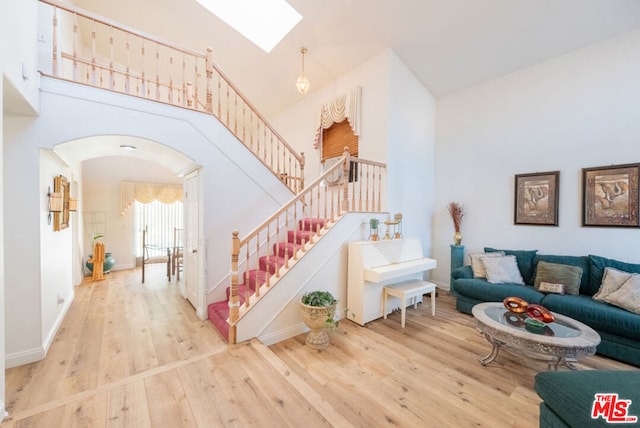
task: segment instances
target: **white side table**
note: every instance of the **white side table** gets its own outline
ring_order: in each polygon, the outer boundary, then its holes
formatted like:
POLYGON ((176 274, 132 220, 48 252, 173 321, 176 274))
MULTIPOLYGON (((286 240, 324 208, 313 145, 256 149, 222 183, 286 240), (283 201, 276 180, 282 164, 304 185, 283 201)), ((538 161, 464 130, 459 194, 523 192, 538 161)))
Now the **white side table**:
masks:
POLYGON ((422 302, 422 296, 427 293, 430 294, 431 302, 432 316, 435 316, 435 297, 436 285, 432 282, 420 280, 411 280, 384 286, 383 299, 384 320, 387 318, 386 306, 388 294, 389 295, 397 297, 401 300, 401 325, 403 329, 405 327, 406 309, 407 303, 414 305, 414 309, 417 309, 418 302, 422 302), (410 302, 406 302, 408 298, 410 302))

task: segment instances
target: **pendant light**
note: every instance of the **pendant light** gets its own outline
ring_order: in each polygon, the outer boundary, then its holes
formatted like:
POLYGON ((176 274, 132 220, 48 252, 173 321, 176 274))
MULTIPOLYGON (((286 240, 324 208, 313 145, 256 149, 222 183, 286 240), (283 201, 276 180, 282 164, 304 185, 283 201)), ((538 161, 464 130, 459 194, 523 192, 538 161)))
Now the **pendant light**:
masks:
POLYGON ((305 75, 304 68, 304 57, 307 52, 307 47, 301 47, 300 51, 302 55, 302 70, 300 75, 297 80, 296 85, 297 89, 300 94, 305 94, 309 91, 310 84, 308 80, 305 75))

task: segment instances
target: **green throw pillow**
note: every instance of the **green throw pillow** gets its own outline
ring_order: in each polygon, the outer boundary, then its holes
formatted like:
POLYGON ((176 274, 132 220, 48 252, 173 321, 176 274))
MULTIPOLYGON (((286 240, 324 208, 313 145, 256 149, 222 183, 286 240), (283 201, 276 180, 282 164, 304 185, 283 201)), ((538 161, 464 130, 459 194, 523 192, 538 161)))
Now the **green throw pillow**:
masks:
POLYGON ((541 282, 545 282, 564 285, 566 294, 575 295, 579 295, 581 277, 583 271, 581 267, 551 263, 540 261, 537 265, 534 286, 538 290, 541 282))

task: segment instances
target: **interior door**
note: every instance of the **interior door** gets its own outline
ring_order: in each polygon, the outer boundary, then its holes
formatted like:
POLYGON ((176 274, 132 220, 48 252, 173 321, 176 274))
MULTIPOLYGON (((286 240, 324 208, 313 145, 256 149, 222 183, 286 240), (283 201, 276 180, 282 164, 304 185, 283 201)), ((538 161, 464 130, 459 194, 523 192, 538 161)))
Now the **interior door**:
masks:
POLYGON ((202 247, 202 241, 200 238, 202 227, 201 221, 202 217, 200 211, 200 200, 201 196, 200 187, 200 175, 198 170, 192 172, 185 177, 184 188, 185 221, 184 242, 184 268, 185 288, 183 292, 183 296, 188 299, 195 309, 201 319, 204 319, 204 305, 203 276, 201 269, 203 265, 202 258, 203 254, 202 247))

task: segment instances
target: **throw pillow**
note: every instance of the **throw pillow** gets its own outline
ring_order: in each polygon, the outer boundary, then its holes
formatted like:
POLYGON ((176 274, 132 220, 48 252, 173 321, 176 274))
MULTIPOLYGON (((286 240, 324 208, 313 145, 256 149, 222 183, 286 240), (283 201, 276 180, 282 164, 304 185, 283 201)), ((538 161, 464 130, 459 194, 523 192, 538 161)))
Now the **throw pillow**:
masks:
POLYGON ((473 253, 469 254, 472 269, 474 278, 486 278, 486 271, 483 264, 481 260, 484 257, 500 257, 504 256, 504 252, 495 252, 493 253, 473 253))
POLYGON ((621 271, 640 274, 640 264, 635 264, 623 262, 617 260, 593 255, 589 255, 590 263, 590 289, 597 290, 602 281, 604 274, 604 269, 607 267, 612 267, 621 271))
POLYGON ((634 313, 640 314, 640 275, 632 275, 619 289, 613 292, 606 297, 605 296, 605 301, 612 304, 634 313))
POLYGON ((565 286, 564 284, 544 282, 545 281, 539 283, 538 291, 544 293, 565 294, 565 286))
MULTIPOLYGON (((556 255, 537 254, 533 262, 535 267, 541 261, 552 263, 568 265, 581 267, 583 270, 580 287, 580 294, 585 294, 591 296, 597 292, 597 287, 591 291, 589 287, 590 275, 589 276, 590 261, 588 256, 578 256, 556 255)), ((533 279, 535 280, 536 273, 534 268, 533 279)))
POLYGON ((525 283, 530 284, 532 283, 534 266, 533 261, 537 253, 537 250, 502 250, 489 247, 485 247, 484 250, 486 252, 498 252, 502 251, 506 255, 512 255, 516 257, 518 267, 522 277, 525 283))
POLYGON ((538 290, 542 282, 557 283, 565 285, 565 293, 573 295, 579 295, 580 283, 582 272, 582 268, 575 266, 561 264, 551 263, 540 261, 537 266, 536 271, 536 275, 534 283, 534 287, 538 290))
POLYGON ((509 256, 480 258, 486 270, 487 280, 490 283, 512 283, 524 285, 524 282, 520 273, 515 256, 511 255, 509 256))
POLYGON ((604 275, 602 278, 602 283, 597 293, 593 295, 593 299, 599 301, 605 301, 606 297, 620 288, 624 282, 628 280, 633 274, 628 272, 621 271, 617 269, 609 267, 604 268, 604 275))

